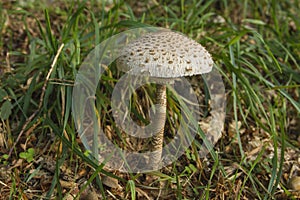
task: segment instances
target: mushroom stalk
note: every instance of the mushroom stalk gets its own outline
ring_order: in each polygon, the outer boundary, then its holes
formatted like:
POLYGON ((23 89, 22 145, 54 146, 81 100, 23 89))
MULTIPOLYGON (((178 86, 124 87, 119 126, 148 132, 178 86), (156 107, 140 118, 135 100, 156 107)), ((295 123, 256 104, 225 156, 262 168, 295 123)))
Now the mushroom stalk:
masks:
POLYGON ((155 153, 151 154, 150 161, 149 165, 150 165, 152 169, 153 169, 157 168, 161 159, 163 145, 164 131, 164 127, 166 119, 166 106, 167 102, 166 97, 166 85, 161 85, 157 84, 156 99, 156 104, 158 104, 156 112, 157 112, 157 116, 154 120, 154 124, 153 131, 155 135, 152 138, 150 148, 151 151, 155 153))

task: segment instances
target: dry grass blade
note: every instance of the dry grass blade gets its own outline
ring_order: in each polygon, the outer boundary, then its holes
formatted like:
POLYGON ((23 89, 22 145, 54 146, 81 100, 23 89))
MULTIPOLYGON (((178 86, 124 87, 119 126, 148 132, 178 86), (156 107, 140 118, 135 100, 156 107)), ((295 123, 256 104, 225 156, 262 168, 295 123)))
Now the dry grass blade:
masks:
POLYGON ((48 83, 50 76, 51 75, 55 65, 62 50, 64 46, 64 44, 61 44, 56 54, 52 63, 49 71, 47 75, 42 88, 42 92, 40 97, 38 109, 29 117, 24 125, 23 125, 21 130, 16 140, 11 148, 9 152, 8 157, 10 157, 13 151, 13 150, 19 141, 21 137, 25 131, 29 123, 35 118, 37 114, 40 110, 42 106, 43 102, 44 94, 45 96, 46 87, 48 83))

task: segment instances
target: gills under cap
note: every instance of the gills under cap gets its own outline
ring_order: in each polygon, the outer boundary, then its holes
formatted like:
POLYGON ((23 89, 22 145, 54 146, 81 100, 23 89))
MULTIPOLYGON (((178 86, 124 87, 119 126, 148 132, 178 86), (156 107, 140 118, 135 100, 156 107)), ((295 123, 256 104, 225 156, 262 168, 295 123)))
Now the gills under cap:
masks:
POLYGON ((120 50, 120 56, 117 60, 117 65, 120 70, 125 72, 129 71, 133 74, 139 75, 137 74, 145 73, 152 77, 167 78, 171 78, 201 74, 210 72, 213 66, 213 61, 210 54, 205 49, 205 48, 195 41, 181 34, 167 30, 165 31, 161 31, 149 33, 131 42, 120 50))

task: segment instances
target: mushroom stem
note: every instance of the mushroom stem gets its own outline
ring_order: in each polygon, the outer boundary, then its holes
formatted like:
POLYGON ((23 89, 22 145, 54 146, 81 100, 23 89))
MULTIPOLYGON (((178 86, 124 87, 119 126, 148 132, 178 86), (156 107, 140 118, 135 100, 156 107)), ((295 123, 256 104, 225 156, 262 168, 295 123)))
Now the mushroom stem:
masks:
POLYGON ((159 163, 161 159, 163 143, 164 131, 164 127, 166 119, 166 106, 167 102, 166 97, 166 85, 162 84, 164 85, 157 84, 156 95, 157 93, 156 100, 156 104, 158 104, 156 112, 157 112, 157 116, 154 120, 154 126, 153 131, 155 135, 152 138, 150 149, 153 153, 150 158, 150 163, 149 163, 152 169, 158 168, 159 167, 159 163))

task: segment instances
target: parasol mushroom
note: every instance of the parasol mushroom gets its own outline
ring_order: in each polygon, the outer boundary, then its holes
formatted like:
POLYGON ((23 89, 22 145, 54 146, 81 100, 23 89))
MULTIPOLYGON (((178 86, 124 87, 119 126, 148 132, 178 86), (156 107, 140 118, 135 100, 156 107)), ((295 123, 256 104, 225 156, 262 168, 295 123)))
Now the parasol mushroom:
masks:
POLYGON ((126 72, 130 71, 131 74, 136 75, 147 72, 147 76, 155 78, 157 84, 156 87, 156 102, 159 106, 159 110, 155 111, 158 113, 153 130, 154 135, 153 135, 150 148, 151 151, 155 152, 153 158, 150 158, 151 163, 148 163, 154 168, 158 165, 161 159, 163 144, 164 130, 164 126, 166 118, 166 107, 167 103, 166 96, 166 84, 179 77, 196 75, 211 72, 213 65, 213 61, 210 54, 205 49, 205 48, 195 41, 179 33, 171 31, 167 29, 149 33, 131 42, 122 48, 120 52, 120 56, 117 60, 117 65, 120 70, 126 72))

